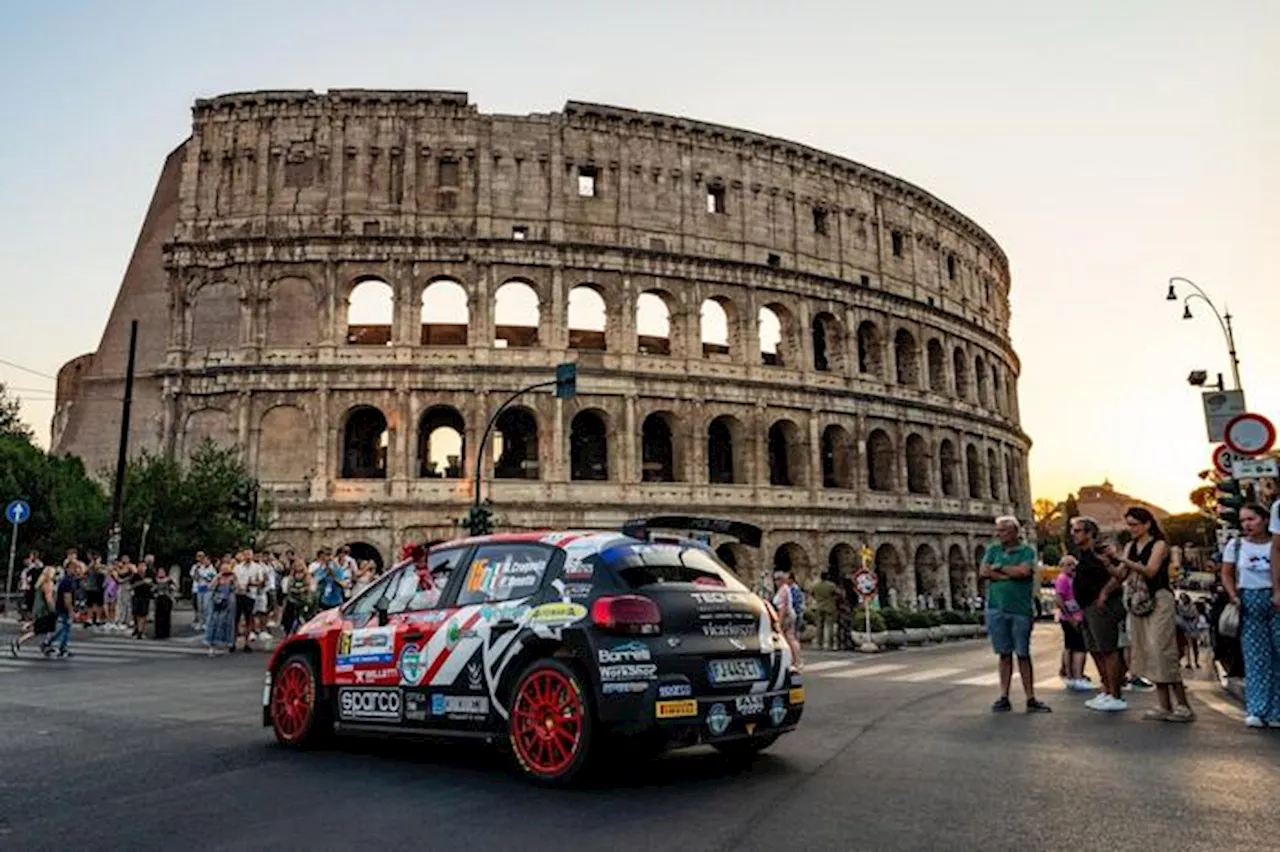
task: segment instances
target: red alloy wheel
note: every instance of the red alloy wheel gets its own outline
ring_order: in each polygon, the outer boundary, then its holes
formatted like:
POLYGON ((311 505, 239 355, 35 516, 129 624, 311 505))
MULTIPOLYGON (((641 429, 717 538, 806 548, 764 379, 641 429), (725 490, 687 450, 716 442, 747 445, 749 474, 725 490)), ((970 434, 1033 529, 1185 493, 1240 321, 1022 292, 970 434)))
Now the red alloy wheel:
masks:
POLYGON ((511 736, 513 744, 523 764, 536 775, 550 777, 560 775, 572 764, 582 747, 585 706, 577 685, 565 673, 553 668, 540 668, 529 674, 521 684, 512 707, 511 736))
POLYGON ((308 734, 315 708, 315 683, 311 668, 307 662, 301 659, 291 659, 279 670, 274 681, 272 691, 271 717, 278 736, 286 743, 297 744, 308 734))

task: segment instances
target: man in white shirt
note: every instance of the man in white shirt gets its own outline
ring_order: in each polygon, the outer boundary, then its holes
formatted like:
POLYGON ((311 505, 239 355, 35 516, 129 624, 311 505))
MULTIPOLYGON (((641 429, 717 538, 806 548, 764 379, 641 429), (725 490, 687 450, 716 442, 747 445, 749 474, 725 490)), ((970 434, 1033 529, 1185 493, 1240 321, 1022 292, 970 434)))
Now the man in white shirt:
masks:
POLYGON ((199 551, 196 555, 195 563, 190 568, 191 583, 195 613, 194 620, 194 628, 198 631, 203 630, 204 619, 207 606, 210 587, 217 574, 217 569, 212 565, 204 551, 199 551))
POLYGON ((253 551, 245 550, 236 554, 236 563, 233 570, 236 578, 236 635, 246 637, 242 650, 247 653, 252 651, 251 643, 257 640, 255 621, 256 595, 265 583, 262 566, 255 561, 253 551), (244 632, 239 631, 242 622, 244 626, 244 632))

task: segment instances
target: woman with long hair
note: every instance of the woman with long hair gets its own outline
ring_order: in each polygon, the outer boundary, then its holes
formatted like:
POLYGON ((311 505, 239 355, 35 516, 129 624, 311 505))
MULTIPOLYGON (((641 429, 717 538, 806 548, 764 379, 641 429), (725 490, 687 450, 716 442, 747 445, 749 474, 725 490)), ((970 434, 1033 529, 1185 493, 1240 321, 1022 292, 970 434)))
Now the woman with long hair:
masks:
POLYGON ((1245 670, 1246 725, 1253 728, 1280 727, 1280 619, 1273 602, 1273 578, 1271 560, 1271 535, 1267 532, 1268 514, 1262 504, 1248 503, 1239 510, 1243 536, 1230 541, 1224 549, 1222 579, 1227 595, 1241 610, 1240 636, 1245 670))
POLYGON ((1144 507, 1130 507, 1123 516, 1132 539, 1123 557, 1117 556, 1117 562, 1129 572, 1125 597, 1130 610, 1130 631, 1133 674, 1155 682, 1159 707, 1144 714, 1145 719, 1174 722, 1192 722, 1196 716, 1189 706, 1182 678, 1177 637, 1175 601, 1171 586, 1169 570, 1171 556, 1166 538, 1153 514, 1144 507), (1151 603, 1149 607, 1139 605, 1144 593, 1151 603))
POLYGON ((55 600, 57 581, 57 569, 52 565, 45 565, 35 583, 32 608, 33 620, 20 635, 10 642, 10 655, 17 658, 22 645, 34 637, 43 635, 48 637, 41 644, 41 651, 47 656, 52 653, 52 636, 57 624, 55 600))

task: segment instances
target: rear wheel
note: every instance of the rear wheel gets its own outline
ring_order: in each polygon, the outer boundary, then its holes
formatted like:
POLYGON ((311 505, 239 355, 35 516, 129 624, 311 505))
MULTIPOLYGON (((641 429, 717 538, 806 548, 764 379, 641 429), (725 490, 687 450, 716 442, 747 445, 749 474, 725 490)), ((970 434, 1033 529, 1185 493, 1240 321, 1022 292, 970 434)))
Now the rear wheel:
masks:
POLYGON ((307 654, 298 653, 290 656, 278 667, 272 680, 270 703, 270 715, 273 731, 279 743, 290 748, 310 748, 322 744, 332 733, 332 719, 327 708, 321 706, 318 678, 313 662, 307 654))
POLYGON ((557 786, 568 785, 584 776, 595 750, 594 731, 591 705, 584 689, 583 679, 571 668, 554 658, 534 661, 517 680, 510 705, 509 736, 511 747, 524 774, 539 783, 557 786))
POLYGON ((734 761, 749 761, 753 759, 761 752, 773 745, 779 738, 777 734, 757 737, 746 738, 724 742, 713 743, 713 747, 722 754, 734 761))

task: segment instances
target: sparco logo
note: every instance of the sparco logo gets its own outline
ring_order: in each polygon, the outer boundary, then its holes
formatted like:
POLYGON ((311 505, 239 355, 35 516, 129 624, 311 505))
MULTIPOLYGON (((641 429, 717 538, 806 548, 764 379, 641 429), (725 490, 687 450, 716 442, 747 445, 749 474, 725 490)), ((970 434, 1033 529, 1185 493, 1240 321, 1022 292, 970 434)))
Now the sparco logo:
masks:
POLYGON ((401 695, 398 690, 375 690, 343 689, 339 696, 339 711, 342 719, 352 719, 399 720, 402 708, 401 695))

